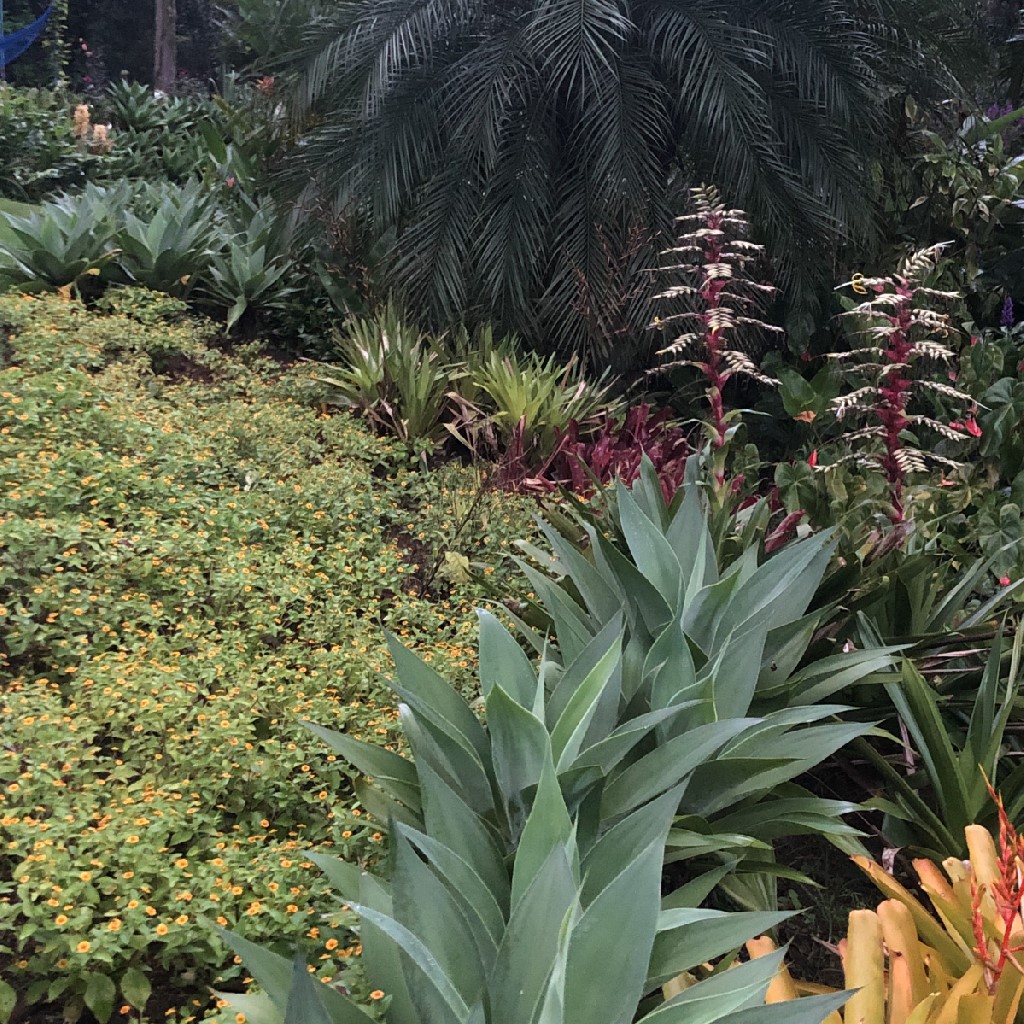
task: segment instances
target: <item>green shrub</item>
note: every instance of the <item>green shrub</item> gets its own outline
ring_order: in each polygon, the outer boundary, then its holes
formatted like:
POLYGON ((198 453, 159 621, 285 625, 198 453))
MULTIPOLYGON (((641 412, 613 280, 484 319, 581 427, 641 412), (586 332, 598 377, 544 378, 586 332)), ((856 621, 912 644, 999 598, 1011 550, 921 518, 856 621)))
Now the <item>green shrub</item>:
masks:
POLYGON ((13 88, 0 85, 0 197, 32 201, 67 187, 83 183, 96 158, 80 145, 73 132, 67 96, 42 90, 13 88))
POLYGON ((475 582, 450 579, 426 600, 414 584, 423 566, 450 547, 502 569, 509 540, 527 530, 532 503, 487 494, 477 519, 453 538, 451 524, 477 492, 473 475, 455 467, 425 478, 407 465, 405 451, 366 434, 347 416, 324 417, 313 408, 309 373, 256 359, 243 362, 207 348, 211 327, 183 317, 181 303, 126 288, 107 293, 108 317, 53 298, 0 299, 5 355, 0 374, 0 699, 0 813, 5 841, 0 853, 0 956, 23 1009, 53 1001, 74 1018, 88 996, 94 1010, 140 999, 139 971, 193 994, 220 972, 226 980, 240 973, 199 919, 221 920, 256 938, 297 930, 315 932, 326 956, 344 934, 310 920, 305 908, 321 884, 310 877, 308 851, 322 847, 358 860, 376 855, 379 833, 355 801, 350 770, 336 760, 316 763, 318 745, 296 723, 301 717, 325 721, 394 746, 394 713, 377 675, 386 665, 379 624, 387 625, 468 688, 472 680, 474 605, 485 596, 475 582), (184 962, 197 977, 178 977, 184 962))

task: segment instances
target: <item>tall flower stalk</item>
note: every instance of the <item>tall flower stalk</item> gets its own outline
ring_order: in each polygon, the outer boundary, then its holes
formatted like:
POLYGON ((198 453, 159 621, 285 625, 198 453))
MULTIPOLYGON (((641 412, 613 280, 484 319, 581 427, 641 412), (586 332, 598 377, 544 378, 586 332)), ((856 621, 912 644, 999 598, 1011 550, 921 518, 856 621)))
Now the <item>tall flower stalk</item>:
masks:
POLYGON ((758 318, 764 302, 775 290, 772 286, 755 282, 749 274, 750 264, 759 258, 763 248, 747 240, 749 226, 743 211, 726 208, 714 187, 692 189, 694 211, 676 219, 681 231, 676 245, 661 254, 672 262, 661 270, 683 279, 655 297, 672 305, 672 312, 655 319, 653 326, 661 330, 682 328, 682 332, 657 353, 668 360, 659 367, 659 372, 677 366, 692 366, 705 377, 709 416, 705 424, 715 488, 725 490, 726 456, 731 422, 739 416, 738 411, 726 412, 723 391, 732 377, 739 374, 773 386, 778 382, 762 374, 742 347, 745 334, 761 331, 782 331, 758 318))
POLYGON ((958 336, 948 314, 931 309, 931 304, 956 300, 960 295, 927 287, 925 282, 936 267, 940 246, 914 253, 894 275, 875 278, 857 277, 846 285, 859 294, 874 293, 873 297, 849 310, 845 315, 868 324, 859 336, 866 341, 845 352, 830 353, 832 359, 857 362, 856 369, 868 383, 833 400, 836 419, 857 418, 864 425, 844 435, 844 440, 854 445, 854 452, 844 458, 875 466, 883 472, 889 491, 891 520, 898 524, 906 518, 905 491, 910 474, 926 471, 929 461, 956 468, 959 463, 913 445, 907 433, 924 428, 950 440, 961 441, 972 431, 958 422, 946 423, 916 411, 915 399, 937 395, 970 405, 971 397, 946 384, 915 376, 914 367, 923 360, 951 361, 956 353, 945 341, 958 336))

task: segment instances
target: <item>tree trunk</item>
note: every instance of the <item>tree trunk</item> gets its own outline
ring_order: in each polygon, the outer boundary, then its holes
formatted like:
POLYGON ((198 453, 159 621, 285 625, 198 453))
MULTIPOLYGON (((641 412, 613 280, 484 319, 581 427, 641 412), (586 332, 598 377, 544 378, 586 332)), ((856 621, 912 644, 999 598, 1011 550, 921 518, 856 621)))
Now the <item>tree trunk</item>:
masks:
POLYGON ((177 75, 176 26, 176 0, 155 0, 154 63, 153 81, 154 89, 169 93, 173 87, 177 75))

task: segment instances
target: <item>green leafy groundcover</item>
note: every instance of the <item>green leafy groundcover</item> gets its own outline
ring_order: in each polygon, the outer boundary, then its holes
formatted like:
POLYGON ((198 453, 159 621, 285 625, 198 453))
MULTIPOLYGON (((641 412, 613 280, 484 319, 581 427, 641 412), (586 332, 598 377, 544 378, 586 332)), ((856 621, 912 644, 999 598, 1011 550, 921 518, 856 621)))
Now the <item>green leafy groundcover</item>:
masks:
POLYGON ((472 506, 477 484, 471 470, 420 471, 404 449, 365 434, 348 416, 323 417, 307 370, 212 350, 205 327, 181 316, 175 303, 127 291, 109 316, 53 299, 10 297, 0 300, 0 974, 19 995, 16 1016, 48 1002, 73 1014, 86 1005, 99 1017, 163 1020, 192 1019, 205 1013, 204 982, 241 975, 206 922, 237 928, 252 939, 306 935, 324 978, 357 952, 349 934, 307 915, 321 883, 306 854, 325 847, 349 859, 371 858, 381 837, 353 796, 348 767, 321 756, 320 742, 298 724, 304 717, 393 745, 393 712, 378 673, 389 668, 382 624, 468 688, 475 673, 476 605, 487 605, 480 585, 448 579, 420 597, 417 578, 449 549, 502 575, 507 545, 530 532, 531 503, 494 493, 472 506))

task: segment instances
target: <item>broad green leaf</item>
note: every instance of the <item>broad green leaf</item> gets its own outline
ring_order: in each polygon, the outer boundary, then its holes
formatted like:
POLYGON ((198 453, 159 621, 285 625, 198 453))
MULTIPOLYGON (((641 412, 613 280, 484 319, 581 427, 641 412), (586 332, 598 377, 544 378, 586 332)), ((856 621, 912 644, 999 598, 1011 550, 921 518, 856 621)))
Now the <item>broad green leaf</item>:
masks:
POLYGON ((505 926, 505 919, 501 908, 483 880, 470 864, 458 854, 426 834, 404 826, 398 828, 427 859, 467 912, 475 913, 495 943, 500 942, 505 926))
POLYGON ((585 613, 564 589, 520 559, 516 562, 527 577, 546 613, 551 617, 563 659, 567 663, 575 659, 590 641, 593 631, 585 613))
POLYGON ((608 621, 620 611, 621 603, 618 595, 596 566, 581 553, 577 546, 569 542, 541 518, 539 525, 559 561, 561 569, 568 574, 591 614, 600 622, 608 621))
MULTIPOLYGON (((265 993, 251 994, 228 993, 218 990, 214 990, 213 994, 225 1004, 234 1014, 241 1013, 246 1017, 246 1024, 283 1024, 283 1013, 265 993)), ((364 1024, 370 1024, 368 1019, 364 1024)))
POLYGON ((719 634, 724 635, 744 625, 749 629, 757 624, 771 630, 803 616, 828 566, 835 545, 833 529, 786 547, 761 565, 736 593, 723 615, 718 627, 719 634))
POLYGON ((672 616, 672 609, 653 584, 615 545, 591 528, 586 529, 595 558, 605 574, 612 575, 619 580, 627 601, 623 608, 630 626, 634 631, 640 623, 655 636, 661 631, 672 616))
POLYGON ((625 813, 679 784, 697 768, 711 758, 722 745, 750 724, 752 720, 739 719, 712 723, 698 727, 665 743, 613 776, 605 787, 601 808, 602 818, 613 818, 625 813))
POLYGON ((415 711, 427 710, 433 712, 432 720, 440 720, 447 724, 452 734, 458 736, 463 744, 473 749, 480 760, 486 760, 489 750, 485 731, 469 706, 447 681, 392 635, 387 634, 388 645, 396 666, 396 673, 403 698, 415 711))
POLYGON ((17 1001, 17 996, 15 990, 4 980, 0 978, 0 1024, 9 1024, 17 1001))
POLYGON ((363 871, 357 863, 329 855, 311 852, 307 855, 325 874, 335 894, 343 899, 360 899, 361 878, 363 871))
POLYGON ((425 765, 419 769, 424 805, 425 832, 449 848, 458 851, 484 881, 504 911, 508 908, 510 888, 503 852, 498 846, 496 838, 482 819, 435 773, 425 765))
POLYGON ((607 656, 608 652, 620 647, 623 631, 621 614, 615 614, 585 645, 572 661, 563 661, 563 672, 547 701, 546 712, 546 723, 552 730, 577 691, 607 656))
POLYGON ((740 948, 749 937, 769 931, 793 915, 785 912, 763 913, 729 912, 688 908, 680 908, 662 911, 657 923, 657 933, 650 959, 645 989, 650 990, 660 986, 677 975, 740 948))
POLYGON ((702 507, 698 487, 691 484, 684 486, 684 497, 666 532, 666 540, 675 553, 682 572, 687 603, 700 588, 716 583, 718 579, 718 568, 712 539, 707 527, 706 515, 702 507))
POLYGON ((636 859, 647 847, 656 842, 664 846, 669 827, 681 795, 681 788, 677 787, 657 799, 646 804, 619 821, 604 833, 587 853, 582 862, 583 882, 581 894, 581 904, 586 909, 599 893, 609 886, 627 864, 636 859))
POLYGON ((117 994, 117 989, 114 983, 107 975, 96 972, 86 973, 86 984, 84 994, 84 1000, 86 1005, 100 1024, 106 1024, 112 1014, 114 1002, 117 994))
POLYGON ((468 1015, 468 1008, 451 979, 443 970, 429 947, 408 929, 393 918, 361 904, 352 903, 352 908, 357 911, 363 920, 372 924, 381 932, 389 937, 401 950, 405 957, 404 963, 412 965, 414 977, 409 981, 409 990, 415 1004, 429 993, 437 995, 439 1002, 434 1004, 446 1007, 448 1012, 445 1021, 438 1024, 460 1024, 468 1015))
POLYGON ((529 886, 516 901, 490 981, 491 1024, 523 1024, 534 1019, 538 1012, 556 961, 566 918, 572 913, 576 898, 576 887, 568 854, 563 844, 553 849, 545 862, 532 875, 529 886))
POLYGON ((626 721, 605 739, 582 751, 573 764, 572 768, 576 769, 593 766, 599 769, 602 775, 608 775, 633 748, 656 727, 663 723, 669 723, 682 712, 697 706, 698 702, 689 701, 675 706, 651 712, 626 721))
POLYGON ((816 996, 807 996, 794 1001, 778 1003, 763 1007, 754 1007, 738 1012, 730 1017, 730 1024, 820 1024, 847 1002, 853 993, 848 991, 833 994, 816 996))
MULTIPOLYGON (((640 1024, 706 1024, 727 1019, 731 1021, 737 1012, 763 1003, 768 986, 782 966, 785 950, 779 951, 719 972, 711 977, 687 989, 642 1018, 640 1024)), ((754 935, 749 934, 741 938, 737 935, 738 945, 754 935)))
MULTIPOLYGON (((494 809, 494 795, 485 764, 464 738, 430 708, 422 705, 412 708, 405 704, 399 704, 399 712, 403 730, 409 742, 419 775, 427 765, 448 782, 475 810, 485 814, 494 809)), ((404 697, 406 691, 396 686, 396 692, 404 697)))
POLYGON ((715 716, 718 720, 740 718, 748 714, 758 681, 766 636, 763 624, 740 632, 729 634, 721 645, 717 655, 698 675, 698 683, 707 684, 707 695, 711 701, 715 716))
MULTIPOLYGON (((565 1024, 592 1024, 596 1020, 629 1021, 644 991, 644 980, 654 938, 654 929, 659 913, 663 842, 660 837, 623 866, 623 870, 591 901, 570 935, 565 988, 565 1024)), ((668 813, 659 814, 663 831, 668 828, 668 813)))
POLYGON ((478 920, 478 927, 474 929, 459 903, 434 871, 429 868, 415 851, 402 830, 397 830, 393 841, 391 877, 393 919, 421 941, 445 976, 449 979, 466 1005, 470 1005, 480 997, 488 970, 497 951, 497 946, 478 920))
POLYGON ((144 1010, 152 992, 152 986, 147 976, 138 968, 130 967, 122 975, 120 981, 121 991, 126 1001, 137 1009, 144 1010))
MULTIPOLYGON (((562 771, 572 763, 580 751, 589 727, 612 680, 621 657, 620 637, 609 648, 592 670, 575 690, 552 730, 550 743, 557 770, 562 771)), ((615 687, 612 697, 614 710, 618 708, 619 688, 615 687)))
POLYGON ((628 546, 638 569, 654 586, 671 609, 679 605, 682 592, 682 572, 674 551, 659 528, 642 512, 628 489, 618 480, 616 491, 621 526, 628 546))
MULTIPOLYGON (((281 1013, 286 1010, 292 979, 292 964, 288 959, 244 938, 237 934, 214 926, 214 929, 231 949, 240 957, 260 987, 270 998, 281 1013)), ((336 990, 329 988, 322 994, 333 1024, 367 1024, 371 1020, 366 1013, 336 990)))

